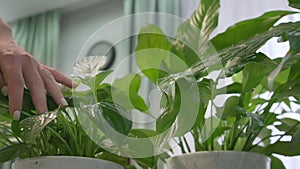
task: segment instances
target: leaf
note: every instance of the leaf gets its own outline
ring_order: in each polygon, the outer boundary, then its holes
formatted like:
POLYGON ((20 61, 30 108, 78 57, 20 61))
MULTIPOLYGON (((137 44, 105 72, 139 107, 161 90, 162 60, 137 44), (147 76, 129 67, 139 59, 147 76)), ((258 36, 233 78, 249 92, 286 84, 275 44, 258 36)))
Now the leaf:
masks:
MULTIPOLYGON (((278 66, 269 74, 268 79, 268 83, 269 89, 273 89, 274 82, 279 74, 281 73, 281 71, 294 64, 298 62, 299 60, 300 62, 300 54, 296 54, 298 55, 289 55, 283 58, 278 66)), ((300 44, 300 41, 299 42, 300 44)))
POLYGON ((121 134, 128 135, 131 129, 132 125, 132 121, 130 121, 129 113, 121 107, 107 102, 101 102, 100 107, 103 111, 103 116, 109 125, 121 134))
POLYGON ((181 102, 182 97, 179 91, 180 91, 178 85, 176 85, 175 93, 179 93, 175 95, 174 102, 168 107, 170 108, 165 109, 165 111, 157 118, 156 123, 156 129, 158 133, 161 133, 169 129, 174 123, 177 117, 180 110, 181 102))
POLYGON ((94 82, 95 86, 98 86, 99 87, 105 78, 113 72, 112 70, 107 70, 109 71, 102 71, 98 74, 95 76, 95 81, 94 82))
POLYGON ((142 138, 146 138, 153 137, 157 134, 156 131, 144 129, 132 129, 130 133, 132 133, 130 134, 134 136, 132 137, 142 138))
POLYGON ((231 84, 224 87, 220 89, 218 89, 218 94, 226 94, 224 93, 228 94, 241 93, 242 91, 242 84, 240 83, 235 82, 231 84))
POLYGON ((286 169, 282 161, 276 157, 272 155, 271 158, 271 169, 286 169))
POLYGON ((267 31, 260 33, 253 37, 251 37, 233 46, 231 46, 221 50, 216 54, 212 55, 212 56, 202 60, 203 61, 194 65, 192 69, 195 74, 201 74, 215 65, 220 63, 226 64, 226 68, 229 75, 233 75, 241 70, 241 65, 243 65, 254 57, 261 55, 256 53, 259 48, 263 45, 271 38, 280 36, 285 33, 293 32, 300 29, 300 22, 296 22, 292 23, 284 23, 273 27, 267 31), (231 64, 231 61, 234 61, 234 64, 231 64))
POLYGON ((269 30, 279 19, 286 15, 295 13, 296 12, 288 11, 272 11, 266 13, 259 17, 252 19, 240 22, 228 28, 225 32, 218 35, 211 40, 211 41, 214 46, 218 51, 227 47, 238 44, 238 43, 265 31, 269 30))
POLYGON ((226 101, 224 105, 224 109, 222 113, 223 113, 222 115, 220 114, 217 115, 222 117, 220 118, 223 120, 225 120, 230 117, 235 117, 239 118, 241 115, 242 114, 238 111, 237 111, 236 107, 238 107, 240 103, 240 98, 236 96, 232 96, 230 97, 226 100, 226 101))
POLYGON ((79 60, 75 62, 73 76, 78 77, 82 79, 86 79, 88 77, 95 77, 105 65, 107 61, 107 57, 105 56, 87 56, 89 57, 84 57, 79 60))
POLYGON ((15 143, 17 144, 10 145, 1 149, 0 150, 0 163, 2 163, 13 160, 18 157, 19 157, 25 153, 27 153, 31 150, 31 146, 28 145, 23 143, 15 143))
POLYGON ((286 156, 295 156, 300 155, 300 142, 299 142, 296 144, 291 144, 291 142, 277 141, 279 142, 277 142, 266 147, 265 151, 263 152, 268 155, 269 155, 273 153, 286 156))
POLYGON ((262 143, 263 143, 263 146, 267 146, 269 145, 271 140, 270 139, 272 136, 272 131, 269 129, 265 127, 259 132, 258 138, 260 139, 264 139, 262 143), (267 138, 269 139, 266 139, 267 138))
POLYGON ((141 70, 151 81, 155 83, 158 79, 164 77, 165 72, 168 72, 168 70, 160 70, 160 69, 164 63, 166 67, 170 67, 170 43, 168 39, 164 34, 161 29, 157 27, 158 26, 151 24, 149 24, 143 27, 142 27, 139 33, 138 38, 138 45, 135 51, 135 54, 136 62, 138 66, 141 70))
POLYGON ((145 103, 143 98, 138 94, 139 92, 140 87, 141 83, 141 79, 140 75, 136 74, 129 74, 124 77, 124 78, 117 79, 113 82, 112 86, 113 88, 112 98, 114 102, 120 105, 124 108, 129 111, 133 109, 137 109, 145 113, 149 113, 148 111, 148 107, 145 103))
POLYGON ((289 2, 289 6, 300 9, 300 2, 297 0, 288 0, 289 2))
POLYGON ((113 101, 111 91, 112 93, 112 88, 111 84, 105 83, 100 85, 99 84, 97 91, 97 97, 99 101, 108 101, 112 102, 113 101))
POLYGON ((279 119, 277 120, 281 122, 281 124, 280 125, 276 125, 276 128, 280 130, 281 131, 287 132, 285 133, 288 135, 293 135, 296 131, 300 130, 300 122, 297 120, 290 118, 282 118, 284 119, 279 119))
POLYGON ((269 60, 268 62, 251 62, 246 65, 243 71, 243 91, 244 93, 249 92, 257 86, 262 80, 263 79, 268 76, 268 74, 272 71, 275 66, 275 64, 273 61, 269 60))
POLYGON ((172 45, 172 52, 176 54, 180 58, 189 66, 190 66, 199 61, 203 54, 207 54, 209 52, 213 49, 209 41, 209 37, 213 30, 217 27, 218 21, 220 3, 219 0, 202 0, 196 10, 188 20, 180 25, 176 36, 174 41, 172 45))

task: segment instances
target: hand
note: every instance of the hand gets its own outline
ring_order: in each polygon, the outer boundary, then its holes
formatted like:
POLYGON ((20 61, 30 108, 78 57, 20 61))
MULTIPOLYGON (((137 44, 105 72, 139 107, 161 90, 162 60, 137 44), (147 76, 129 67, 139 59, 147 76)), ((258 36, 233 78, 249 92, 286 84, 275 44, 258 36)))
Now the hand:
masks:
POLYGON ((43 113, 48 111, 47 107, 46 98, 46 91, 52 96, 55 102, 59 105, 66 106, 67 103, 63 96, 57 83, 58 82, 63 84, 71 88, 75 85, 72 80, 64 75, 60 72, 54 69, 41 64, 35 59, 27 52, 14 42, 11 31, 10 27, 4 22, 0 19, 0 86, 2 93, 7 94, 9 99, 9 109, 10 113, 14 120, 19 120, 22 108, 22 104, 24 89, 25 85, 30 91, 34 105, 36 109, 37 113, 43 113))

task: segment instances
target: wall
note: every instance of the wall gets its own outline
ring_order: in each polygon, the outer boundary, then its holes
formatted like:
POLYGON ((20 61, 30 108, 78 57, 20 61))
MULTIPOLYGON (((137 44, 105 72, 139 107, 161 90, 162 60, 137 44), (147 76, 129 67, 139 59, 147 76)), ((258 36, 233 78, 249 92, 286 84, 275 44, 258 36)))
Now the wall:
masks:
MULTIPOLYGON (((90 36, 99 29, 106 25, 108 23, 122 16, 123 16, 123 0, 108 0, 104 2, 99 2, 86 7, 74 10, 68 11, 62 15, 61 26, 61 39, 59 53, 58 66, 57 68, 69 76, 73 71, 73 65, 77 58, 81 49, 90 36)), ((111 28, 112 29, 108 33, 106 38, 109 42, 109 37, 113 38, 119 34, 123 29, 119 27, 111 28)), ((117 52, 117 58, 121 57, 120 56, 120 52, 117 52)), ((98 38, 101 39, 101 37, 98 38)))

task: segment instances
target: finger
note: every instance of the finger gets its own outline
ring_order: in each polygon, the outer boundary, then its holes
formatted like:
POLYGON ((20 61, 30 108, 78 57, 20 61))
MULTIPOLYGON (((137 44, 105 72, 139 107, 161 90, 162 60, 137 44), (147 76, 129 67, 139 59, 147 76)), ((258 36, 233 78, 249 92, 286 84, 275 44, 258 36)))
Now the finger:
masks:
POLYGON ((50 67, 46 66, 43 65, 43 67, 49 71, 53 76, 56 81, 63 84, 64 85, 70 88, 75 88, 77 85, 73 80, 66 76, 64 74, 57 70, 50 67))
POLYGON ((7 85, 7 88, 9 96, 9 110, 11 117, 15 120, 19 120, 20 118, 22 107, 23 96, 24 90, 24 82, 21 67, 21 61, 16 58, 18 57, 15 57, 16 51, 17 50, 9 49, 3 53, 1 58, 0 61, 0 65, 1 71, 3 74, 3 78, 7 85))
POLYGON ((9 110, 10 114, 14 121, 15 120, 19 120, 20 118, 22 107, 23 96, 24 90, 24 82, 21 70, 17 68, 9 69, 2 69, 2 66, 1 68, 5 75, 6 73, 7 75, 7 77, 5 77, 7 84, 8 95, 9 101, 9 110))
POLYGON ((23 67, 23 74, 26 86, 30 91, 33 102, 36 110, 38 114, 40 114, 48 111, 46 97, 46 92, 43 81, 38 71, 38 63, 30 56, 26 55, 23 55, 23 57, 27 57, 23 67))
POLYGON ((63 96, 60 90, 60 89, 51 73, 46 69, 42 68, 40 69, 39 70, 40 76, 41 76, 44 83, 46 89, 52 97, 57 104, 61 106, 68 106, 68 104, 64 97, 63 96))

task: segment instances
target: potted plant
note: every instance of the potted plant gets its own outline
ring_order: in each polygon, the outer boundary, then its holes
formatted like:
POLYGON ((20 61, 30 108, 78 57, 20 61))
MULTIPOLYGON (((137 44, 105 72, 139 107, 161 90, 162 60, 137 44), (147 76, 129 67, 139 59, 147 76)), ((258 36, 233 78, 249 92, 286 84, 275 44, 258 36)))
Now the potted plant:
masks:
MULTIPOLYGON (((300 22, 284 23, 274 26, 277 21, 284 16, 295 13, 290 11, 274 11, 266 13, 260 17, 240 22, 212 38, 209 36, 218 24, 219 0, 202 0, 198 8, 193 14, 190 19, 180 25, 176 37, 171 39, 166 36, 161 29, 151 23, 141 29, 138 38, 138 44, 135 54, 137 63, 143 74, 147 77, 163 91, 161 106, 162 113, 156 120, 156 134, 168 130, 174 130, 173 135, 183 154, 169 159, 169 168, 208 168, 200 163, 217 168, 217 166, 230 164, 227 168, 239 167, 240 168, 253 168, 253 164, 259 163, 257 159, 261 160, 262 164, 259 168, 284 168, 283 164, 274 154, 289 156, 295 156, 300 154, 298 137, 299 131, 299 120, 287 116, 292 110, 293 105, 299 104, 299 74, 297 70, 300 58, 299 38, 300 22), (265 54, 257 50, 273 37, 290 43, 290 51, 282 58, 272 59, 265 54), (224 105, 217 104, 215 100, 223 96, 224 105), (280 134, 273 134, 272 129, 280 130, 280 134), (228 162, 228 157, 233 157, 239 161, 232 160, 228 162), (225 79, 230 79, 231 83, 222 83, 225 79), (279 109, 282 104, 286 105, 287 109, 279 109), (190 113, 195 110, 191 107, 197 107, 197 113, 190 113), (252 160, 243 159, 235 157, 248 157, 252 160), (216 78, 211 78, 212 74, 217 72, 216 78), (213 156, 213 159, 207 162, 208 156, 213 156), (190 135, 190 141, 186 139, 186 134, 190 135), (184 104, 188 105, 183 108, 184 104)), ((290 0, 289 5, 299 9, 299 2, 290 0)))
POLYGON ((130 162, 128 157, 122 157, 112 153, 104 149, 92 139, 87 131, 90 126, 83 123, 84 119, 86 122, 91 116, 91 112, 84 107, 75 107, 76 101, 80 100, 85 106, 96 105, 102 112, 103 119, 108 122, 111 127, 124 135, 128 135, 131 128, 132 123, 120 115, 120 109, 117 109, 117 105, 111 102, 111 97, 108 89, 112 86, 108 84, 102 84, 102 80, 112 71, 104 71, 100 72, 96 69, 83 70, 79 65, 85 64, 91 66, 84 60, 80 60, 74 65, 77 72, 76 77, 77 82, 86 87, 83 91, 64 90, 64 95, 68 101, 69 107, 58 107, 50 96, 47 96, 47 101, 49 112, 37 116, 29 92, 26 88, 25 90, 22 113, 20 121, 13 121, 8 114, 8 98, 4 96, 0 96, 1 107, 0 122, 0 163, 13 160, 12 169, 29 168, 41 168, 45 169, 52 168, 106 168, 116 168, 114 169, 130 168, 130 162))
MULTIPOLYGON (((136 62, 142 73, 131 74, 119 79, 115 79, 112 84, 104 83, 104 79, 112 72, 108 71, 99 72, 96 61, 89 62, 84 61, 77 64, 90 64, 90 66, 78 66, 77 78, 81 83, 83 89, 65 93, 65 97, 69 97, 69 107, 65 109, 59 108, 48 97, 49 110, 55 110, 45 115, 58 116, 37 131, 36 137, 27 139, 28 134, 24 133, 24 124, 30 124, 27 119, 31 117, 34 112, 28 91, 24 95, 23 123, 12 122, 11 129, 5 126, 0 140, 5 146, 0 154, 1 159, 8 157, 13 157, 8 159, 52 155, 71 155, 97 157, 117 162, 129 168, 129 160, 135 162, 143 168, 157 168, 157 163, 160 159, 165 161, 172 153, 172 146, 168 142, 173 139, 179 146, 183 154, 194 155, 193 151, 206 154, 212 151, 212 155, 225 153, 227 157, 236 157, 235 152, 245 154, 253 159, 254 154, 260 158, 264 155, 263 165, 267 168, 270 156, 272 168, 284 168, 282 162, 272 155, 273 153, 293 156, 300 154, 295 147, 299 146, 298 137, 298 120, 287 118, 278 118, 286 112, 275 112, 272 107, 278 103, 284 103, 289 106, 295 103, 299 103, 299 74, 296 70, 299 63, 299 22, 274 25, 283 16, 294 13, 290 11, 275 11, 266 13, 260 17, 239 23, 231 27, 225 32, 211 39, 210 35, 217 25, 219 4, 219 0, 202 0, 199 6, 190 19, 180 25, 176 37, 168 38, 161 29, 152 24, 147 25, 141 29, 135 54, 136 62), (149 107, 139 93, 143 76, 145 76, 163 92, 160 99, 160 114, 157 118, 150 114, 149 107), (289 41, 292 49, 284 59, 272 59, 256 51, 272 37, 281 37, 281 41, 289 41), (138 129, 132 128, 132 121, 127 113, 132 110, 137 110, 157 120, 155 129, 138 129), (230 94, 223 105, 218 105, 213 101, 223 95, 230 94), (271 133, 269 126, 275 127, 285 133, 276 136, 271 133), (191 135, 194 147, 190 146, 185 134, 191 135), (222 80, 232 78, 233 82, 220 85, 222 80), (102 145, 96 144, 92 138, 94 133, 96 131, 96 138, 102 145), (123 136, 116 137, 109 128, 115 130, 123 136), (281 139, 287 136, 293 139, 286 142, 281 139), (270 92, 270 98, 260 97, 270 92), (91 126, 85 125, 84 121, 92 122, 91 126), (216 79, 210 77, 217 71, 216 79), (9 152, 10 156, 4 155, 4 151, 9 152), (16 139, 12 143, 11 136, 16 139), (276 138, 275 142, 269 139, 276 138), (135 142, 139 139, 143 142, 135 142)), ((169 162, 169 169, 174 164, 182 168, 191 162, 181 162, 182 155, 170 158, 169 162)), ((7 112, 7 98, 2 97, 1 107, 7 112)), ((299 3, 289 0, 295 7, 299 7, 299 3)), ((7 125, 8 118, 5 118, 3 125, 7 125)), ((31 124, 27 133, 32 134, 31 124)), ((224 158, 212 161, 222 162, 224 158)), ((187 159, 194 159, 190 155, 187 159)))

